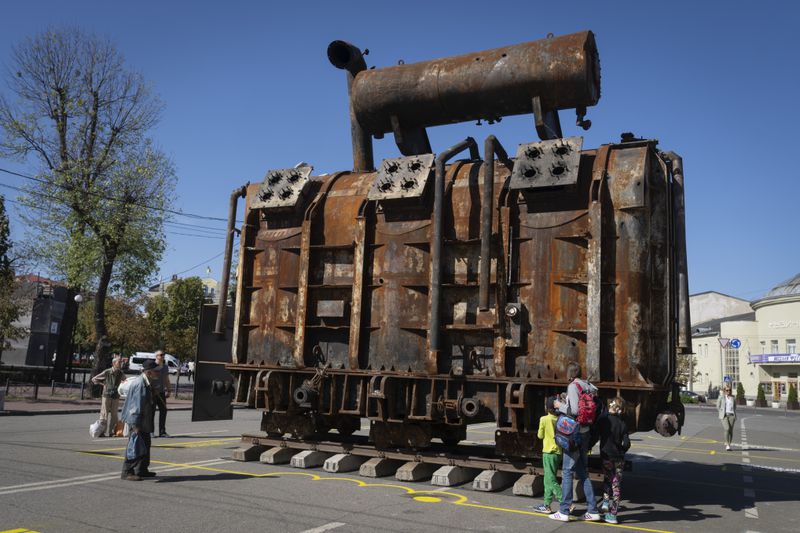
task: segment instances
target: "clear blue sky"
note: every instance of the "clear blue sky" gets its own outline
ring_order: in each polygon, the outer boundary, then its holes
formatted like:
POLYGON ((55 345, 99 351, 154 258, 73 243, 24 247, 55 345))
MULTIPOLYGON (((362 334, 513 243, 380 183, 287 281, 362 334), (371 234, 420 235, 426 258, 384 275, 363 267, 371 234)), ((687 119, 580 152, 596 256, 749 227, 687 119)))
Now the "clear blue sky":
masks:
MULTIPOLYGON (((618 140, 622 131, 660 140, 660 147, 681 153, 686 169, 687 225, 691 293, 715 290, 752 300, 800 270, 800 243, 797 220, 800 185, 792 140, 800 122, 797 26, 800 20, 797 2, 600 2, 596 1, 444 2, 256 2, 144 1, 4 1, 0 15, 0 64, 8 67, 10 46, 50 26, 75 25, 111 38, 133 68, 143 72, 167 106, 162 121, 152 136, 173 159, 179 172, 177 209, 225 218, 230 190, 247 181, 261 181, 267 169, 289 167, 302 160, 313 164, 316 173, 352 168, 344 74, 329 65, 325 51, 330 40, 343 39, 370 50, 367 64, 380 67, 475 51, 588 29, 596 33, 602 68, 602 99, 588 114, 593 123, 583 145, 589 147, 618 140)), ((221 235, 221 231, 182 231, 171 225, 160 275, 164 277, 200 265, 184 275, 204 275, 207 265, 218 278, 222 259, 206 260, 222 252, 223 239, 178 235, 184 233, 221 235)), ((493 132, 507 147, 536 140, 531 117, 522 115, 493 126, 457 125, 429 130, 435 152, 469 135, 481 139, 493 132)), ((376 143, 376 159, 398 155, 389 137, 376 143)), ((570 114, 561 114, 566 134, 577 134, 570 114)), ((0 160, 3 167, 34 172, 33 166, 0 160)), ((0 174, 0 183, 17 184, 19 179, 0 174)), ((206 226, 222 228, 225 224, 210 222, 206 226)), ((0 191, 13 199, 14 191, 0 191)))

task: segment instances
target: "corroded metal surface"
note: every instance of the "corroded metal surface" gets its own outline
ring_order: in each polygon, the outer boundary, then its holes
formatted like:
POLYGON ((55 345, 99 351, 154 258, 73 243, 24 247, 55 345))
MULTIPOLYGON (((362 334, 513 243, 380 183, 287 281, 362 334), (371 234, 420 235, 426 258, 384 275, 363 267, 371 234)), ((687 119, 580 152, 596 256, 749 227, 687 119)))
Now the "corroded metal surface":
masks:
POLYGON ((373 134, 392 132, 399 127, 409 129, 481 119, 489 119, 533 112, 533 98, 539 96, 545 109, 555 110, 590 106, 596 104, 600 96, 600 79, 599 60, 593 33, 588 31, 442 59, 373 70, 363 70, 356 75, 352 85, 351 101, 355 116, 365 130, 373 134))
MULTIPOLYGON (((567 364, 577 361, 604 397, 621 396, 629 403, 628 424, 634 432, 656 429, 665 434, 678 430, 684 419, 680 406, 666 403, 674 381, 676 349, 691 349, 678 331, 686 266, 682 210, 683 180, 679 157, 658 152, 655 141, 631 138, 587 151, 580 137, 523 142, 511 160, 495 137, 488 137, 483 162, 472 138, 440 152, 384 160, 376 171, 356 171, 310 176, 291 205, 271 205, 261 197, 270 184, 249 186, 241 240, 231 372, 236 378, 236 402, 264 410, 261 429, 271 435, 290 434, 299 439, 319 439, 333 428, 346 435, 370 419, 372 445, 381 448, 425 448, 438 439, 453 445, 463 438, 468 423, 495 422, 495 453, 505 457, 535 457, 540 449, 535 423, 544 410, 544 397, 564 391, 567 364)), ((553 108, 593 104, 600 93, 593 36, 589 32, 482 53, 377 71, 359 70, 352 81, 353 113, 373 132, 387 131, 387 112, 411 129, 451 120, 530 111, 531 95, 553 108), (526 79, 528 105, 513 89, 500 99, 497 87, 513 87, 512 79, 526 79), (391 98, 405 98, 419 108, 418 123, 404 118, 406 110, 391 98), (379 97, 383 84, 396 85, 379 97), (426 94, 443 90, 439 100, 426 94)))

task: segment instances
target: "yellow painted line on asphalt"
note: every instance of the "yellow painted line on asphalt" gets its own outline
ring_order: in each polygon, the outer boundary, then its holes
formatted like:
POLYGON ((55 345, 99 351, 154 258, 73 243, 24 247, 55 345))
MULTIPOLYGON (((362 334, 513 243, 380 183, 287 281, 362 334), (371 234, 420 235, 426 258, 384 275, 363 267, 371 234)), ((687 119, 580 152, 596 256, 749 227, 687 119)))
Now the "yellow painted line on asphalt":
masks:
MULTIPOLYGON (((178 442, 166 444, 153 444, 150 448, 188 448, 211 447, 226 444, 232 441, 240 441, 242 437, 232 437, 230 438, 217 439, 198 441, 178 442)), ((122 451, 126 449, 126 447, 118 447, 90 450, 93 452, 105 452, 122 451)))
MULTIPOLYGON (((692 454, 710 455, 733 456, 741 460, 741 452, 734 451, 726 452, 718 452, 714 450, 709 450, 693 448, 677 447, 671 447, 651 445, 639 444, 637 443, 635 447, 638 448, 644 448, 664 450, 674 452, 692 454)), ((758 459, 770 461, 774 461, 800 463, 800 459, 794 459, 782 457, 751 455, 748 456, 752 459, 758 459)))
MULTIPOLYGON (((165 461, 151 460, 151 463, 243 476, 244 477, 263 478, 287 476, 305 477, 312 481, 343 481, 353 483, 359 487, 368 488, 394 488, 402 491, 416 501, 423 503, 448 503, 459 506, 505 513, 541 517, 547 517, 547 514, 524 510, 470 503, 466 496, 438 489, 424 490, 418 490, 403 485, 380 483, 368 483, 359 479, 343 477, 324 477, 313 473, 288 471, 257 473, 240 471, 165 461), (442 498, 446 495, 450 498, 442 498)), ((611 524, 600 522, 593 522, 575 521, 591 524, 650 533, 675 533, 670 531, 646 528, 631 525, 611 524)), ((91 452, 79 452, 85 454, 108 458, 123 459, 123 457, 91 452)))
POLYGON ((27 529, 28 528, 19 528, 15 529, 0 531, 0 533, 39 533, 39 532, 27 529))

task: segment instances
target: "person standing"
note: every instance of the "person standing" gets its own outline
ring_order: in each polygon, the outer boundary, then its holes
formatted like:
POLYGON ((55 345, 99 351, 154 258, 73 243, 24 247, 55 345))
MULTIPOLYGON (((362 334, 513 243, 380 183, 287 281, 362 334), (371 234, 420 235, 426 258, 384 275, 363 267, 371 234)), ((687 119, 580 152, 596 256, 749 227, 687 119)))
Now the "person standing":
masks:
POLYGON ((103 383, 100 418, 106 421, 106 433, 108 437, 113 437, 118 420, 119 397, 118 386, 127 379, 121 369, 121 356, 115 355, 112 359, 112 363, 111 367, 103 371, 92 378, 92 383, 97 384, 103 383))
POLYGON ((548 514, 552 513, 551 504, 554 500, 560 504, 562 497, 562 490, 557 481, 557 473, 559 462, 561 458, 561 449, 555 441, 555 430, 557 418, 554 404, 555 398, 550 396, 546 399, 546 414, 540 418, 537 436, 542 442, 542 461, 544 473, 544 503, 534 507, 535 511, 548 514))
POLYGON ((726 382, 723 389, 723 394, 718 397, 717 401, 718 415, 725 431, 726 450, 731 450, 731 445, 733 434, 734 425, 736 420, 736 401, 732 394, 732 389, 731 384, 726 382))
MULTIPOLYGON (((579 445, 574 451, 564 451, 562 467, 562 497, 559 511, 549 516, 551 519, 565 522, 570 520, 570 512, 573 501, 573 477, 582 482, 587 503, 587 511, 583 516, 584 521, 600 521, 600 516, 597 507, 591 481, 588 475, 588 455, 590 440, 590 426, 581 424, 579 432, 579 445)), ((587 381, 581 379, 581 366, 576 362, 570 362, 566 372, 569 382, 565 401, 557 400, 553 404, 563 414, 570 417, 577 417, 579 413, 580 394, 585 391, 595 393, 597 389, 587 381)))
POLYGON ((153 361, 149 360, 144 362, 141 375, 131 380, 125 401, 123 405, 121 419, 130 426, 129 449, 134 439, 140 439, 143 444, 141 452, 129 457, 127 450, 121 476, 122 480, 139 481, 144 478, 157 476, 149 471, 151 439, 150 435, 153 430, 153 400, 152 381, 158 378, 157 364, 153 361))
POLYGON ((169 377, 169 368, 165 361, 164 351, 160 350, 155 353, 155 363, 157 367, 157 377, 152 380, 152 385, 154 401, 154 407, 152 415, 153 419, 152 427, 155 428, 154 418, 156 408, 159 412, 158 429, 159 427, 158 437, 167 438, 171 436, 166 432, 167 405, 166 400, 170 394, 171 385, 169 377))
POLYGON ((624 401, 620 396, 610 400, 608 406, 608 415, 598 421, 600 440, 600 452, 604 471, 603 498, 601 509, 605 514, 604 521, 613 524, 618 523, 617 517, 621 492, 621 481, 625 463, 624 458, 627 451, 630 447, 630 442, 627 426, 623 418, 624 408, 624 401))

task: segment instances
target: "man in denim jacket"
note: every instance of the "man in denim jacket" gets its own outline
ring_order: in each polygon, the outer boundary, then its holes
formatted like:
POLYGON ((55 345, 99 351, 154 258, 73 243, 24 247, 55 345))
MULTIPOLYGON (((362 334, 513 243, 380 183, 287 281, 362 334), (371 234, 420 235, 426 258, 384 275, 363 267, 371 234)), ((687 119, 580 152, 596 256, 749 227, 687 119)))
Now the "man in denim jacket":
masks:
MULTIPOLYGON (((573 498, 573 477, 577 478, 583 485, 587 503, 587 511, 583 516, 583 520, 590 521, 599 521, 600 517, 597 508, 592 485, 588 473, 588 456, 590 436, 588 426, 580 426, 581 444, 578 449, 570 452, 564 450, 562 468, 562 497, 560 510, 548 517, 559 521, 569 521, 573 498)), ((596 392, 596 388, 587 381, 581 379, 581 366, 575 362, 570 362, 567 368, 567 378, 569 382, 565 401, 554 401, 555 406, 561 413, 571 417, 577 416, 580 393, 586 390, 596 392)))
POLYGON ((153 431, 153 394, 150 384, 150 380, 156 378, 158 374, 156 362, 147 360, 143 365, 143 370, 141 375, 133 379, 129 387, 126 399, 122 409, 121 420, 130 426, 130 440, 136 435, 145 443, 145 453, 131 460, 126 458, 123 464, 122 475, 122 480, 139 481, 146 477, 153 477, 157 475, 148 470, 150 459, 151 432, 153 431))

